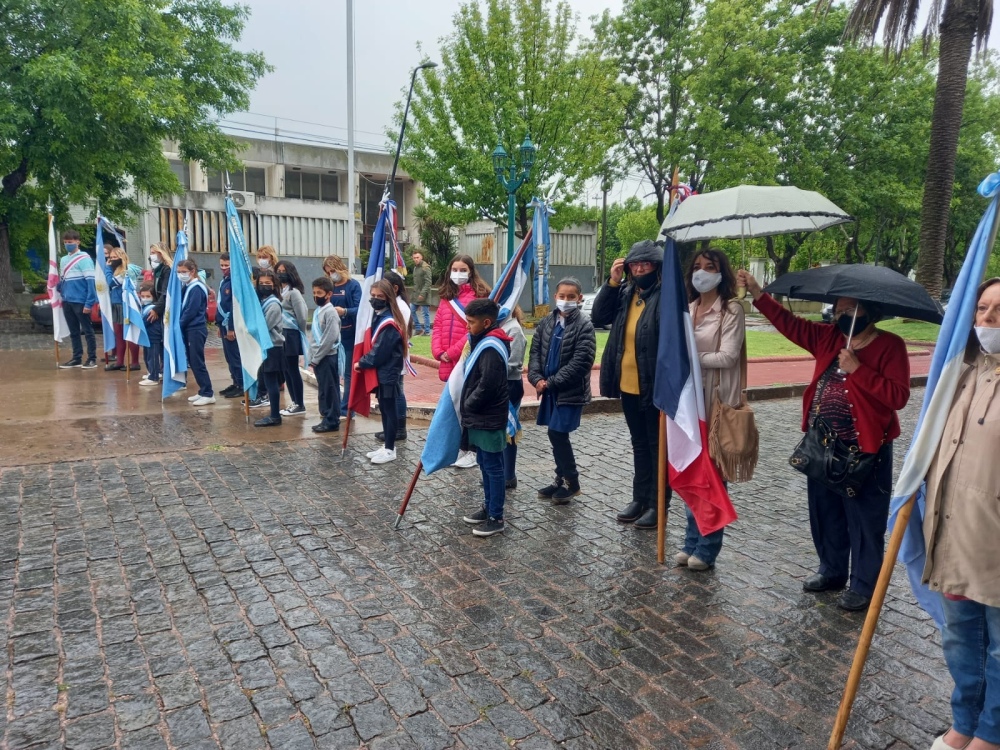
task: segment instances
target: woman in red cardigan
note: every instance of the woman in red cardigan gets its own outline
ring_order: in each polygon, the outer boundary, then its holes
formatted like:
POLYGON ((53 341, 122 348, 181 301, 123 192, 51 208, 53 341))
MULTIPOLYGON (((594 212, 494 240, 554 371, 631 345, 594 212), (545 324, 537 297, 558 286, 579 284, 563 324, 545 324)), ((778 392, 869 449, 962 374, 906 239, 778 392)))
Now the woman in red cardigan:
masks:
POLYGON ((835 324, 809 322, 787 311, 769 295, 764 294, 758 282, 747 271, 739 271, 739 284, 745 286, 754 299, 754 305, 781 334, 816 357, 814 377, 804 393, 802 431, 807 431, 812 415, 820 415, 843 440, 865 453, 878 453, 878 462, 862 491, 856 497, 846 498, 818 480, 808 479, 808 498, 811 532, 820 563, 817 573, 806 579, 802 587, 809 592, 846 589, 839 599, 838 607, 851 611, 864 610, 868 605, 882 565, 892 479, 892 442, 901 432, 896 411, 906 406, 910 391, 909 360, 903 339, 874 327, 881 315, 876 305, 840 297, 834 306, 835 324), (851 347, 847 349, 847 337, 856 308, 857 316, 851 347))

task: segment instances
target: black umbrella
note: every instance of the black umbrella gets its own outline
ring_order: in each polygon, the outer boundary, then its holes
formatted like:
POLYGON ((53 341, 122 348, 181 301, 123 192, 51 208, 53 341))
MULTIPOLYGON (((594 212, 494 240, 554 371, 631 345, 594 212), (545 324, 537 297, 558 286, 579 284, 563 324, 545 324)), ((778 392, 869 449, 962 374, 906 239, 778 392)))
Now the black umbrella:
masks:
POLYGON ((847 264, 816 268, 786 274, 768 285, 764 291, 794 298, 822 302, 835 303, 838 298, 847 297, 878 305, 885 315, 905 317, 940 324, 943 317, 943 309, 937 301, 933 300, 923 287, 897 272, 885 267, 847 264))

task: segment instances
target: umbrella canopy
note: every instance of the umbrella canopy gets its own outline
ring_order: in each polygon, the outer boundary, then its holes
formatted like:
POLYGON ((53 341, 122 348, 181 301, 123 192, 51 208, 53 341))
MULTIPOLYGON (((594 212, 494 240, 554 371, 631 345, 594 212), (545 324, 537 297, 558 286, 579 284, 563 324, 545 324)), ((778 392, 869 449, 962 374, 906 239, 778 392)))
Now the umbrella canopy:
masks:
POLYGON ((687 242, 721 238, 726 239, 747 238, 816 231, 832 226, 853 221, 852 217, 818 192, 802 190, 795 187, 742 185, 734 188, 690 196, 662 223, 661 232, 679 242, 687 242))
POLYGON ((943 316, 943 310, 938 302, 932 299, 923 287, 897 272, 884 267, 863 265, 834 265, 785 274, 765 288, 766 292, 806 300, 834 303, 841 296, 879 305, 886 315, 906 317, 940 324, 943 316))

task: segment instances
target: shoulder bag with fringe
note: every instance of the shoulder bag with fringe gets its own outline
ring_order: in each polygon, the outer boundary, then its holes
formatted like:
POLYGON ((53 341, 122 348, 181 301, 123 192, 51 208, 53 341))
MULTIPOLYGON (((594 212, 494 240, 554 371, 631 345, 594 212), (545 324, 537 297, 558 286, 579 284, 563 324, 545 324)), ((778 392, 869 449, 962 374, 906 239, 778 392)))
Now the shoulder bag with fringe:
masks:
MULTIPOLYGON (((721 377, 716 369, 715 396, 709 427, 709 452, 725 480, 736 483, 751 481, 758 460, 759 446, 759 435, 756 427, 754 413, 746 400, 747 378, 747 343, 744 335, 740 356, 740 405, 734 408, 722 399, 719 392, 721 377)), ((722 323, 728 304, 723 304, 720 316, 720 323, 716 352, 721 348, 722 323)))

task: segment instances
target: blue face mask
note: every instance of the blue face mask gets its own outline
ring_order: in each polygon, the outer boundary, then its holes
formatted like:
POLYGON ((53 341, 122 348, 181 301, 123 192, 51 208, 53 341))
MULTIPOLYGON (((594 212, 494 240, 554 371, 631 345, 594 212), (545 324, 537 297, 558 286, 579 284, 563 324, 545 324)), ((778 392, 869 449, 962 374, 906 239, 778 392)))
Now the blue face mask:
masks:
POLYGON ((76 252, 78 248, 78 244, 74 243, 64 243, 64 247, 67 253, 72 253, 76 252))

